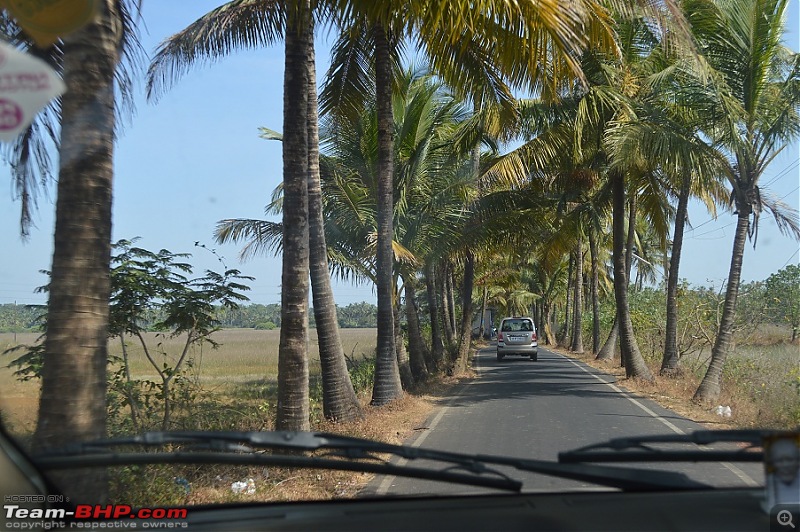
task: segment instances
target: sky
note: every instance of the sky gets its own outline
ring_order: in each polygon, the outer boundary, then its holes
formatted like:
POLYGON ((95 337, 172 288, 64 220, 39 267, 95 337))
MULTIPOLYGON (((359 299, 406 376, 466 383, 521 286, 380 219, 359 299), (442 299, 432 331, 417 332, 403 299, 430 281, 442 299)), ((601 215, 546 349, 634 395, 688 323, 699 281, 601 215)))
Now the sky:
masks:
MULTIPOLYGON (((199 65, 173 85, 156 103, 146 101, 143 82, 137 88, 136 112, 126 123, 116 146, 113 219, 113 240, 141 237, 138 244, 146 249, 193 253, 191 261, 198 276, 206 269, 219 271, 222 267, 212 253, 194 246, 197 241, 217 251, 228 267, 257 278, 250 282, 249 299, 254 303, 280 303, 281 258, 260 256, 243 263, 238 260, 239 245, 217 245, 212 240, 217 221, 227 218, 264 218, 264 207, 282 178, 280 143, 258 138, 258 127, 282 130, 283 47, 239 52, 210 65, 199 65)), ((33 290, 47 281, 39 271, 50 267, 55 206, 55 183, 41 196, 29 239, 23 242, 19 234, 19 203, 14 201, 9 169, 0 162, 0 183, 5 179, 9 187, 0 193, 0 248, 5 258, 0 261, 0 303, 43 304, 46 298, 33 290)), ((692 284, 721 286, 728 274, 736 216, 721 210, 715 220, 699 205, 692 205, 689 215, 692 227, 686 234, 680 275, 692 284)), ((146 52, 151 54, 160 42, 220 4, 219 0, 159 0, 144 2, 142 43, 146 52)), ((746 247, 742 275, 744 281, 762 280, 788 264, 799 264, 798 243, 779 234, 771 215, 762 214, 757 248, 746 247)), ((774 160, 761 180, 762 188, 796 209, 800 203, 800 143, 796 143, 774 160)), ((334 294, 338 305, 377 300, 372 286, 334 281, 334 294)), ((798 0, 791 0, 787 25, 787 45, 800 51, 798 0)), ((317 41, 318 77, 322 77, 329 61, 323 34, 317 41)))

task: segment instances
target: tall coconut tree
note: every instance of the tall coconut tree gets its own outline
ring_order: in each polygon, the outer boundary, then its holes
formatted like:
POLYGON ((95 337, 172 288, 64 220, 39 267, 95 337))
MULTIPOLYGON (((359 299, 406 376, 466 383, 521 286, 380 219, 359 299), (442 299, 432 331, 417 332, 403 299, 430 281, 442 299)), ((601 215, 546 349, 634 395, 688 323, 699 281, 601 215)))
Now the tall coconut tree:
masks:
MULTIPOLYGON (((40 449, 104 437, 106 430, 107 343, 109 320, 111 234, 114 141, 117 124, 115 92, 119 87, 126 92, 125 84, 117 86, 124 43, 134 34, 127 8, 119 2, 108 0, 97 3, 98 17, 83 28, 63 39, 60 48, 63 52, 63 75, 67 89, 61 99, 58 183, 53 258, 51 274, 39 413, 34 439, 34 447, 40 449)), ((99 502, 106 498, 103 471, 88 473, 70 473, 65 493, 83 500, 99 502)), ((56 483, 67 478, 60 474, 55 476, 56 483)))
POLYGON ((703 131, 724 156, 727 162, 725 174, 732 188, 731 201, 737 221, 723 310, 708 369, 693 398, 699 402, 713 401, 719 396, 723 368, 731 346, 735 313, 745 246, 748 236, 756 241, 760 213, 765 209, 772 211, 780 230, 800 239, 796 213, 787 213, 778 202, 772 201, 759 189, 759 181, 766 168, 778 153, 800 134, 800 58, 782 44, 788 0, 732 0, 724 2, 713 2, 709 0, 690 0, 682 3, 700 54, 710 67, 709 84, 695 84, 694 96, 702 109, 706 109, 703 131))
MULTIPOLYGON (((348 2, 351 12, 366 20, 373 34, 375 47, 376 91, 378 95, 379 123, 387 123, 386 127, 381 127, 379 154, 388 157, 392 152, 388 123, 391 119, 390 89, 378 87, 379 83, 392 83, 391 72, 388 68, 392 41, 400 44, 400 38, 408 34, 432 61, 433 70, 455 89, 469 88, 466 92, 475 96, 475 101, 483 101, 485 94, 493 93, 506 102, 510 99, 501 93, 505 90, 504 75, 514 83, 553 94, 579 74, 577 56, 591 39, 610 48, 612 41, 604 10, 596 2, 582 2, 565 9, 552 3, 526 4, 486 1, 463 3, 405 3, 399 7, 388 3, 348 2)), ((382 265, 388 267, 391 253, 389 241, 392 237, 388 216, 380 215, 378 247, 382 265)), ((391 335, 378 329, 378 370, 390 363, 391 335)), ((378 288, 379 325, 385 321, 388 328, 388 304, 381 301, 387 297, 391 287, 382 287, 389 279, 383 273, 378 288)), ((391 167, 388 160, 381 164, 383 185, 380 189, 388 195, 391 167)), ((381 403, 391 401, 397 392, 390 382, 377 400, 381 403)), ((467 249, 464 280, 469 284, 471 277, 472 253, 467 249)), ((468 314, 471 300, 471 286, 465 285, 463 289, 468 314)), ((462 318, 462 340, 465 330, 471 330, 471 314, 462 318)), ((385 209, 390 207, 389 197, 384 197, 385 209)), ((462 359, 465 352, 462 341, 462 359)))
MULTIPOLYGON (((395 141, 393 197, 397 198, 394 215, 393 266, 393 286, 402 280, 406 287, 412 287, 422 259, 431 255, 437 244, 455 239, 457 222, 465 193, 470 184, 458 171, 457 159, 453 155, 453 144, 448 137, 465 115, 463 108, 434 78, 421 70, 406 70, 398 80, 398 91, 392 100, 396 118, 393 125, 395 141)), ((364 110, 357 119, 344 125, 333 116, 323 120, 323 154, 321 167, 323 202, 328 257, 334 267, 334 273, 345 279, 376 281, 375 251, 377 226, 377 115, 374 96, 365 102, 364 110)), ((249 252, 279 245, 282 232, 279 224, 256 220, 226 220, 219 225, 218 237, 227 240, 252 239, 245 248, 249 252)), ((418 364, 424 353, 411 342, 411 366, 418 364)), ((270 208, 270 212, 281 212, 281 186, 270 208)), ((393 293, 393 307, 397 307, 400 300, 399 293, 393 293)))
POLYGON ((722 182, 725 171, 724 161, 716 150, 700 135, 697 125, 697 114, 692 109, 691 102, 681 97, 679 88, 675 93, 674 87, 683 87, 684 83, 674 83, 683 77, 678 71, 676 75, 670 75, 660 84, 654 100, 636 122, 630 123, 615 132, 618 136, 611 141, 618 156, 631 159, 645 160, 662 174, 668 193, 677 200, 672 241, 670 246, 669 262, 666 268, 666 317, 664 351, 660 372, 664 375, 671 375, 679 372, 679 349, 677 337, 679 271, 684 232, 688 221, 688 206, 690 198, 694 197, 702 201, 712 215, 716 215, 716 206, 724 204, 727 199, 722 182))
MULTIPOLYGON (((313 40, 308 49, 308 146, 309 168, 308 180, 309 214, 310 268, 314 314, 319 346, 323 396, 323 414, 328 419, 340 421, 349 421, 362 416, 361 408, 353 387, 347 367, 340 337, 336 307, 331 286, 324 224, 322 195, 319 162, 319 139, 317 85, 313 40)), ((313 39, 313 27, 308 38, 313 39)))
POLYGON ((276 430, 306 430, 310 429, 309 410, 309 375, 307 345, 308 331, 309 263, 309 224, 308 185, 309 163, 308 126, 309 50, 312 15, 309 2, 301 0, 295 5, 290 5, 286 14, 283 125, 283 210, 281 318, 278 371, 276 430))
MULTIPOLYGON (((312 25, 308 32, 305 52, 297 54, 296 60, 305 58, 308 82, 307 95, 307 174, 309 254, 312 295, 319 343, 323 391, 323 411, 326 418, 344 421, 360 416, 360 407, 351 384, 339 335, 335 304, 330 282, 323 223, 319 180, 317 110, 313 17, 309 16, 312 25)), ((215 59, 243 48, 263 47, 277 42, 283 36, 285 11, 289 6, 266 0, 262 2, 233 1, 213 10, 182 31, 172 36, 161 45, 150 68, 148 86, 150 95, 155 97, 196 63, 215 59)), ((234 236, 217 234, 223 240, 234 236)))

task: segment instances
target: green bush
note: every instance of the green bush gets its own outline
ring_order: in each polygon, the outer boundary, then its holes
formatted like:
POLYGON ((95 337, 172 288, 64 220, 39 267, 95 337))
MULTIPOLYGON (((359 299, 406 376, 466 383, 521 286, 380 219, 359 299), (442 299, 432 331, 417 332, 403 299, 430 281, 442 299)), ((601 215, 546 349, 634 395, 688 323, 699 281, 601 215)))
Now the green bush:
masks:
POLYGON ((347 360, 349 373, 354 390, 358 394, 370 391, 373 387, 375 371, 375 356, 363 358, 359 360, 354 360, 348 357, 347 360))

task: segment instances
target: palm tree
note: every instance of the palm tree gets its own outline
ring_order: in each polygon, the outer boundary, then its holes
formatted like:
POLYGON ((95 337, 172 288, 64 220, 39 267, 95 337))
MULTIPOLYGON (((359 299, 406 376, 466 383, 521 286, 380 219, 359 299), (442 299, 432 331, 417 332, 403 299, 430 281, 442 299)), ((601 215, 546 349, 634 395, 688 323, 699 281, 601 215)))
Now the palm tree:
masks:
MULTIPOLYGON (((317 110, 313 31, 312 19, 304 52, 297 52, 295 59, 305 58, 308 82, 307 87, 307 158, 308 179, 307 188, 309 250, 310 270, 315 317, 319 339, 323 392, 323 410, 326 418, 344 421, 360 416, 360 407, 350 382, 339 336, 335 305, 331 287, 324 237, 318 169, 318 133, 316 123, 317 110)), ((262 2, 232 1, 212 11, 162 44, 150 68, 148 86, 149 94, 153 97, 180 76, 195 62, 217 58, 240 48, 264 46, 274 43, 282 36, 284 29, 283 16, 286 8, 273 1, 266 0, 262 2)), ((290 337, 306 337, 307 331, 304 324, 302 329, 289 333, 290 337)), ((218 240, 235 239, 235 235, 218 235, 218 240)), ((284 326, 299 325, 302 320, 290 321, 284 326)), ((282 286, 301 286, 297 281, 282 286)), ((299 383, 303 376, 291 378, 299 383)), ((303 96, 293 93, 289 96, 303 96)), ((297 399, 303 401, 302 394, 297 399)))
POLYGON ((308 196, 309 154, 308 131, 309 46, 312 25, 310 3, 306 0, 290 6, 286 15, 285 46, 283 140, 283 234, 282 238, 283 256, 280 341, 279 348, 276 430, 306 430, 310 429, 309 412, 309 375, 307 345, 309 278, 309 215, 308 196))
POLYGON ((386 404, 402 396, 402 390, 397 365, 394 324, 394 287, 392 242, 394 237, 393 223, 394 203, 393 188, 394 146, 393 142, 394 122, 392 106, 392 90, 391 55, 390 40, 398 37, 388 34, 383 24, 377 22, 372 28, 375 47, 375 83, 377 126, 377 218, 376 282, 377 300, 377 351, 372 404, 378 406, 386 404))
MULTIPOLYGON (((673 235, 666 274, 666 317, 664 351, 660 372, 663 376, 679 373, 679 357, 677 337, 677 294, 679 279, 679 270, 684 230, 688 220, 688 200, 693 196, 703 201, 711 214, 716 215, 716 204, 724 204, 726 195, 721 180, 725 170, 718 152, 699 135, 696 115, 674 88, 684 86, 679 71, 677 75, 667 76, 664 83, 659 85, 658 97, 645 113, 640 114, 638 122, 628 124, 619 137, 613 141, 620 156, 641 160, 647 159, 662 174, 670 194, 677 197, 673 235)), ((637 266, 637 277, 643 264, 640 260, 637 266)))
POLYGON ((719 3, 708 0, 689 0, 683 5, 701 57, 708 63, 710 84, 695 83, 693 92, 704 120, 703 132, 726 158, 726 176, 732 188, 731 200, 737 219, 724 305, 709 367, 693 398, 697 402, 715 400, 719 395, 723 367, 731 346, 733 327, 745 245, 748 237, 756 239, 760 213, 765 208, 773 212, 778 226, 784 232, 800 238, 796 214, 783 214, 780 204, 770 200, 758 187, 759 180, 767 166, 780 151, 800 133, 800 117, 797 112, 800 101, 800 57, 781 45, 788 0, 735 0, 719 3))
POLYGON ((582 318, 583 302, 582 298, 583 290, 583 265, 584 261, 583 252, 583 243, 582 236, 579 233, 575 251, 575 265, 576 263, 575 280, 574 313, 572 340, 570 350, 577 353, 584 353, 582 335, 582 318))
MULTIPOLYGON (((111 219, 114 140, 116 125, 115 100, 115 83, 126 31, 131 30, 125 9, 119 2, 108 0, 98 4, 98 17, 82 29, 63 39, 63 74, 67 89, 61 100, 61 132, 59 150, 59 171, 53 255, 39 412, 33 447, 40 449, 105 437, 106 428, 106 375, 110 287, 111 219)), ((105 499, 104 471, 86 474, 70 472, 67 493, 82 500, 100 502, 105 499)), ((66 477, 59 474, 55 479, 57 483, 66 477)))
POLYGON ((323 414, 327 419, 339 421, 349 421, 362 416, 361 407, 354 390, 347 367, 340 337, 336 307, 331 286, 324 224, 322 195, 319 164, 319 145, 317 89, 315 59, 312 28, 309 35, 311 42, 308 48, 308 95, 308 140, 309 172, 308 183, 310 260, 313 306, 319 346, 323 396, 323 414))
MULTIPOLYGON (((615 289, 617 308, 617 327, 612 328, 611 339, 618 327, 622 338, 623 359, 629 376, 652 377, 639 352, 629 315, 627 303, 627 287, 635 235, 634 228, 639 205, 655 227, 666 231, 668 206, 665 194, 657 187, 658 177, 651 171, 634 166, 614 152, 614 133, 636 117, 639 109, 650 95, 654 80, 661 76, 661 58, 668 49, 668 43, 659 37, 665 34, 652 25, 652 19, 633 18, 619 22, 618 29, 622 57, 616 57, 594 50, 584 56, 582 65, 588 81, 588 87, 579 87, 555 106, 539 106, 541 118, 536 117, 529 129, 535 134, 532 140, 517 150, 520 158, 534 156, 533 149, 539 148, 536 168, 543 178, 571 167, 607 175, 607 183, 592 194, 603 194, 613 205, 612 213, 614 241, 615 289), (577 154, 578 167, 574 161, 561 162, 564 154, 577 154), (629 229, 626 243, 626 217, 629 229)), ((602 349, 597 357, 604 356, 602 349)))
MULTIPOLYGON (((406 303, 409 322, 414 322, 412 289, 415 283, 420 262, 445 242, 454 240, 465 193, 472 182, 457 172, 458 164, 453 154, 453 143, 448 137, 465 114, 461 105, 437 82, 422 70, 406 70, 398 81, 399 92, 393 97, 393 106, 398 112, 393 125, 395 141, 393 197, 397 198, 394 215, 393 268, 393 286, 401 279, 406 287, 406 303)), ((323 123, 324 155, 321 162, 322 191, 328 259, 334 264, 334 272, 344 279, 376 281, 375 247, 377 228, 377 114, 373 97, 365 102, 365 108, 356 120, 343 124, 334 117, 326 117, 323 123)), ((280 245, 281 225, 257 220, 228 220, 220 223, 217 237, 226 240, 252 239, 245 248, 248 253, 280 245)), ((424 351, 410 338, 410 373, 424 366, 424 351)), ((268 211, 280 212, 282 186, 268 211)), ((400 294, 393 292, 393 319, 397 318, 400 294)), ((397 350, 395 354, 400 360, 404 356, 397 350)))
MULTIPOLYGON (((389 197, 392 165, 388 159, 393 152, 389 124, 391 120, 391 72, 389 68, 393 41, 399 44, 401 35, 410 34, 418 46, 431 60, 433 70, 455 89, 472 95, 478 107, 489 99, 508 104, 512 99, 502 79, 506 75, 513 82, 552 95, 579 74, 576 57, 590 39, 610 49, 613 45, 604 10, 592 1, 583 2, 573 10, 559 10, 555 4, 524 4, 487 1, 435 4, 424 2, 404 4, 395 10, 391 4, 367 2, 348 2, 349 8, 372 30, 372 43, 375 47, 376 94, 379 102, 379 159, 381 163, 381 206, 379 210, 378 254, 381 267, 389 267, 391 256, 391 221, 380 211, 391 208, 389 197)), ((391 333, 381 331, 381 323, 389 327, 388 303, 390 275, 382 272, 378 286, 378 371, 390 375, 391 333)), ((472 250, 466 249, 463 296, 466 316, 462 315, 460 359, 465 360, 471 330, 472 250)), ((388 381, 381 391, 377 405, 392 400, 398 393, 396 385, 388 381)), ((347 101, 358 101, 350 96, 347 101)), ((353 86, 366 87, 361 83, 353 86)))
MULTIPOLYGON (((410 338, 410 368, 405 369, 405 357, 398 337, 396 352, 400 361, 403 386, 407 387, 414 380, 409 374, 423 374, 425 352, 414 329, 415 315, 413 288, 420 263, 435 251, 438 242, 452 241, 455 237, 452 227, 461 206, 457 199, 463 196, 461 189, 469 184, 458 179, 455 171, 460 167, 448 138, 464 115, 459 104, 423 70, 407 70, 395 78, 398 91, 394 96, 392 106, 396 113, 394 121, 393 190, 393 287, 401 278, 405 286, 410 338)), ((377 233, 378 193, 378 165, 376 161, 378 118, 374 96, 356 119, 344 124, 334 116, 328 123, 331 159, 328 195, 331 199, 332 212, 329 219, 337 234, 343 236, 350 232, 348 248, 363 250, 365 242, 377 233), (345 188, 362 188, 361 197, 372 199, 362 204, 352 201, 352 194, 343 193, 345 188), (361 207, 370 209, 368 214, 361 207)), ((371 279, 377 279, 378 271, 373 258, 362 263, 371 279)), ((393 306, 396 311, 400 296, 393 291, 393 306)))

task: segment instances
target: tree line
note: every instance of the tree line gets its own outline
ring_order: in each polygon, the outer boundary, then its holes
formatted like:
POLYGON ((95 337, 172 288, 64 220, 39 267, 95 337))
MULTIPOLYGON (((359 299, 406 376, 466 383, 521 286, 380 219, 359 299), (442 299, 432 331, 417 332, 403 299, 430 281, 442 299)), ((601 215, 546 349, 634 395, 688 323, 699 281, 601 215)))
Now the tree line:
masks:
MULTIPOLYGON (((689 0, 651 4, 581 0, 569 11, 551 2, 393 2, 300 0, 289 2, 229 2, 208 13, 158 46, 147 72, 147 94, 154 101, 191 68, 238 51, 282 42, 285 47, 283 131, 263 131, 263 137, 282 141, 283 183, 267 206, 282 222, 233 219, 220 221, 216 239, 245 243, 244 253, 279 252, 283 258, 276 429, 309 429, 308 353, 309 295, 319 340, 325 417, 343 421, 361 416, 342 352, 330 275, 373 282, 377 293, 377 346, 372 406, 389 404, 432 372, 461 372, 469 363, 474 317, 479 306, 533 312, 545 340, 583 352, 583 311, 592 313, 591 344, 600 359, 619 355, 629 378, 655 378, 641 354, 629 294, 645 284, 649 265, 662 263, 667 277, 662 375, 679 375, 680 255, 689 199, 700 199, 713 213, 730 207, 737 220, 729 273, 714 332, 711 360, 694 400, 711 402, 719 395, 723 368, 733 345, 745 243, 756 236, 761 213, 770 212, 786 235, 800 237, 797 213, 763 191, 758 182, 773 157, 800 134, 800 58, 782 44, 786 0, 689 0), (336 31, 331 64, 318 95, 314 41, 316 27, 336 31), (613 321, 603 343, 600 326, 601 300, 613 300, 613 321), (404 62, 404 51, 421 58, 417 69, 404 62), (519 149, 502 151, 509 141, 521 141, 519 149)), ((62 73, 68 90, 16 143, 6 146, 14 180, 23 199, 50 171, 51 144, 58 148, 56 222, 42 372, 42 392, 34 445, 38 449, 104 436, 107 340, 111 328, 111 207, 114 141, 118 114, 137 75, 137 2, 104 0, 96 20, 47 50, 35 50, 62 73), (89 382, 93 393, 69 394, 89 382)), ((10 19, 5 22, 6 39, 27 50, 34 46, 10 19)), ((87 474, 83 493, 102 495, 102 480, 87 474)), ((25 225, 32 203, 24 200, 22 220, 25 225)))
MULTIPOLYGON (((280 327, 280 304, 241 304, 236 310, 229 310, 223 307, 215 307, 215 313, 221 327, 233 328, 275 329, 280 327)), ((38 332, 41 328, 41 317, 46 314, 47 305, 0 304, 0 332, 38 332)), ((344 328, 375 328, 377 321, 377 307, 373 304, 361 302, 336 307, 339 327, 344 328)), ((150 329, 164 317, 157 313, 147 322, 146 327, 150 329)), ((312 317, 309 326, 316 327, 312 317)))

